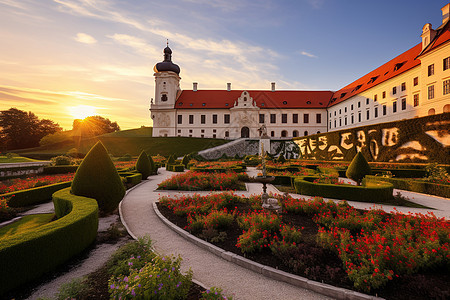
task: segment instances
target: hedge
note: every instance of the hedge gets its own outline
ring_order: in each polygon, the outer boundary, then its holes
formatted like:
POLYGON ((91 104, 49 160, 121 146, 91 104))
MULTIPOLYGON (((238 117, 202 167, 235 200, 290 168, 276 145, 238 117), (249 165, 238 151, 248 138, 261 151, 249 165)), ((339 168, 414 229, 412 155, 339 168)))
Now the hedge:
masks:
POLYGON ((284 175, 274 175, 275 178, 273 182, 271 182, 271 184, 278 185, 288 186, 292 186, 292 183, 295 177, 284 175))
POLYGON ((366 202, 381 203, 393 199, 393 185, 387 182, 377 181, 378 186, 373 186, 369 187, 363 186, 338 185, 334 184, 327 184, 313 183, 313 181, 319 177, 306 176, 304 177, 297 177, 294 181, 294 186, 297 193, 302 195, 317 196, 328 198, 355 201, 366 202))
POLYGON ((374 181, 374 180, 388 182, 392 184, 394 188, 404 190, 421 193, 434 195, 447 198, 450 198, 450 185, 439 184, 423 181, 407 179, 395 178, 391 178, 375 176, 367 176, 365 180, 374 181))
POLYGON ((378 169, 374 168, 376 169, 372 169, 372 173, 375 174, 380 174, 384 173, 388 171, 395 177, 402 178, 422 178, 427 176, 427 171, 423 169, 378 169))
POLYGON ((235 173, 240 173, 244 172, 245 169, 241 166, 234 166, 236 167, 224 168, 212 168, 208 167, 208 168, 195 167, 191 167, 190 169, 191 171, 209 173, 224 173, 230 171, 237 172, 235 173))
POLYGON ((1 264, 0 273, 0 295, 27 282, 38 278, 79 253, 91 244, 96 238, 98 227, 98 206, 96 200, 71 194, 68 187, 53 194, 53 199, 57 220, 22 234, 18 233, 10 238, 2 241, 0 245, 0 260, 1 264))
POLYGON ((63 165, 59 166, 50 166, 44 167, 43 173, 46 174, 59 174, 72 173, 77 171, 78 167, 77 165, 63 165))
POLYGON ((0 195, 2 197, 7 198, 11 197, 8 201, 8 205, 12 207, 21 207, 33 205, 47 202, 52 199, 52 194, 58 191, 71 185, 71 181, 66 181, 68 182, 63 182, 24 190, 21 190, 0 195))
POLYGON ((184 170, 184 165, 180 164, 170 164, 172 165, 167 165, 166 168, 167 171, 178 172, 183 172, 184 170))

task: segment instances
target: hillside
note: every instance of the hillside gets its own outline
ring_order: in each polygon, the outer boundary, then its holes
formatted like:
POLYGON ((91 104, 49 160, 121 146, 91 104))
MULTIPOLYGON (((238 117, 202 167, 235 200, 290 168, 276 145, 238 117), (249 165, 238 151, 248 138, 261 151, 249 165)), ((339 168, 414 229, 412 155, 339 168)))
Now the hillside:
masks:
POLYGON ((89 138, 82 138, 74 136, 71 140, 47 145, 39 147, 14 151, 24 156, 41 159, 47 159, 54 156, 65 154, 69 150, 75 148, 79 153, 86 154, 93 145, 99 140, 103 142, 109 153, 115 156, 121 156, 127 154, 137 156, 143 150, 152 155, 160 154, 166 156, 172 154, 179 156, 189 153, 195 152, 217 146, 228 142, 227 140, 219 139, 179 137, 151 137, 152 127, 143 127, 141 128, 126 130, 89 138))

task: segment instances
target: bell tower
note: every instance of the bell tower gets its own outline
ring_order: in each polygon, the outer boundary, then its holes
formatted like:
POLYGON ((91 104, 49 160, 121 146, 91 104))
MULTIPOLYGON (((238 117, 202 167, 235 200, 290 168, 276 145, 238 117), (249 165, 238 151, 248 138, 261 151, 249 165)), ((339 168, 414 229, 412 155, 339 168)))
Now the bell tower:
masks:
POLYGON ((175 136, 175 104, 177 96, 180 90, 180 79, 179 75, 180 71, 180 67, 172 62, 172 51, 167 44, 167 45, 163 52, 164 52, 164 60, 158 63, 154 66, 155 86, 155 98, 151 105, 151 117, 153 120, 153 136, 175 136))

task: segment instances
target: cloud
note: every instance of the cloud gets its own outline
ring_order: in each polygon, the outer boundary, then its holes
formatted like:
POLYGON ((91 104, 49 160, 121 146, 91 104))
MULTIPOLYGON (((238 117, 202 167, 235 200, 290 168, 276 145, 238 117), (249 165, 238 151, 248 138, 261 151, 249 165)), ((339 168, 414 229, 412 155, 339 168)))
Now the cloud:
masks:
POLYGON ((131 47, 132 48, 137 52, 145 56, 151 55, 153 56, 160 55, 161 51, 156 50, 153 46, 149 45, 145 40, 137 37, 125 34, 121 34, 115 33, 117 34, 107 36, 120 44, 131 47))
POLYGON ((299 54, 312 58, 318 58, 316 55, 309 53, 305 51, 298 52, 301 53, 299 54))
POLYGON ((97 43, 97 40, 93 37, 90 35, 83 33, 77 33, 75 40, 81 43, 89 44, 93 44, 97 43))
POLYGON ((26 9, 26 6, 22 3, 18 1, 14 0, 0 0, 0 4, 6 5, 12 7, 20 9, 26 9))

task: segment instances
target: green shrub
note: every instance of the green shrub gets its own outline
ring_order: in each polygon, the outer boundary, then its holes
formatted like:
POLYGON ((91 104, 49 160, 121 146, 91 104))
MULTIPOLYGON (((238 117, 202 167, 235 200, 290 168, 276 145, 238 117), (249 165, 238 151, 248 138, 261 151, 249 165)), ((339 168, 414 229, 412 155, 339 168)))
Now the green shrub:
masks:
POLYGON ((57 220, 32 230, 16 234, 0 243, 0 259, 1 263, 0 274, 0 294, 17 287, 26 282, 39 278, 45 273, 55 268, 83 250, 95 240, 98 227, 98 205, 94 199, 74 195, 70 193, 70 188, 66 188, 53 194, 53 199, 57 220))
POLYGON ((180 164, 172 164, 167 166, 166 165, 166 169, 169 171, 176 172, 183 172, 184 170, 184 165, 180 164))
POLYGON ((59 174, 72 173, 77 171, 78 167, 77 165, 59 165, 57 166, 48 166, 44 167, 43 172, 45 174, 50 174, 48 175, 55 174, 59 174))
POLYGON ((181 163, 185 166, 186 169, 187 167, 187 166, 190 160, 190 156, 189 155, 185 155, 183 158, 181 163))
POLYGON ((341 200, 346 200, 368 202, 381 203, 389 201, 393 198, 393 185, 389 183, 377 181, 376 183, 372 183, 367 186, 356 186, 346 185, 326 184, 314 183, 314 180, 318 179, 318 177, 307 176, 303 177, 299 177, 294 180, 294 186, 297 193, 303 195, 317 196, 341 200))
POLYGON ((166 162, 166 167, 169 165, 175 164, 175 159, 173 155, 170 155, 166 162))
POLYGON ((391 173, 391 175, 397 178, 421 178, 426 176, 426 170, 420 169, 388 169, 382 169, 372 168, 372 174, 381 174, 389 172, 391 173))
POLYGON ((147 155, 145 152, 146 151, 142 151, 136 163, 136 170, 142 174, 142 177, 144 180, 148 178, 152 173, 151 164, 147 155))
POLYGON ((348 168, 346 172, 346 177, 356 181, 357 185, 361 185, 361 182, 365 175, 367 175, 371 174, 371 169, 369 165, 361 152, 358 152, 353 159, 348 168))
POLYGON ((58 156, 54 157, 51 160, 54 165, 57 166, 64 166, 71 165, 72 159, 71 157, 63 155, 58 156))
POLYGON ((75 299, 79 298, 82 294, 88 287, 87 281, 86 283, 83 278, 75 278, 70 281, 71 282, 63 283, 58 290, 58 293, 56 297, 57 300, 75 299))
POLYGON ((99 141, 89 151, 79 167, 73 179, 71 188, 73 194, 96 199, 100 210, 106 212, 111 212, 116 208, 125 194, 125 189, 121 179, 105 148, 101 142, 99 141))
POLYGON ((136 185, 142 181, 142 174, 138 173, 137 173, 135 174, 134 174, 126 176, 126 181, 128 185, 128 189, 129 188, 136 185))
POLYGON ((157 173, 158 167, 155 163, 151 155, 150 156, 149 154, 148 159, 149 157, 150 167, 152 171, 152 175, 156 175, 157 173))
POLYGON ((277 162, 281 163, 285 163, 286 161, 286 160, 283 154, 279 154, 281 155, 277 158, 277 162))
POLYGON ((44 203, 50 201, 52 198, 52 194, 62 189, 70 186, 72 182, 68 181, 67 182, 63 182, 24 190, 20 190, 13 192, 0 195, 6 198, 10 198, 8 201, 8 205, 11 207, 22 207, 44 203))

